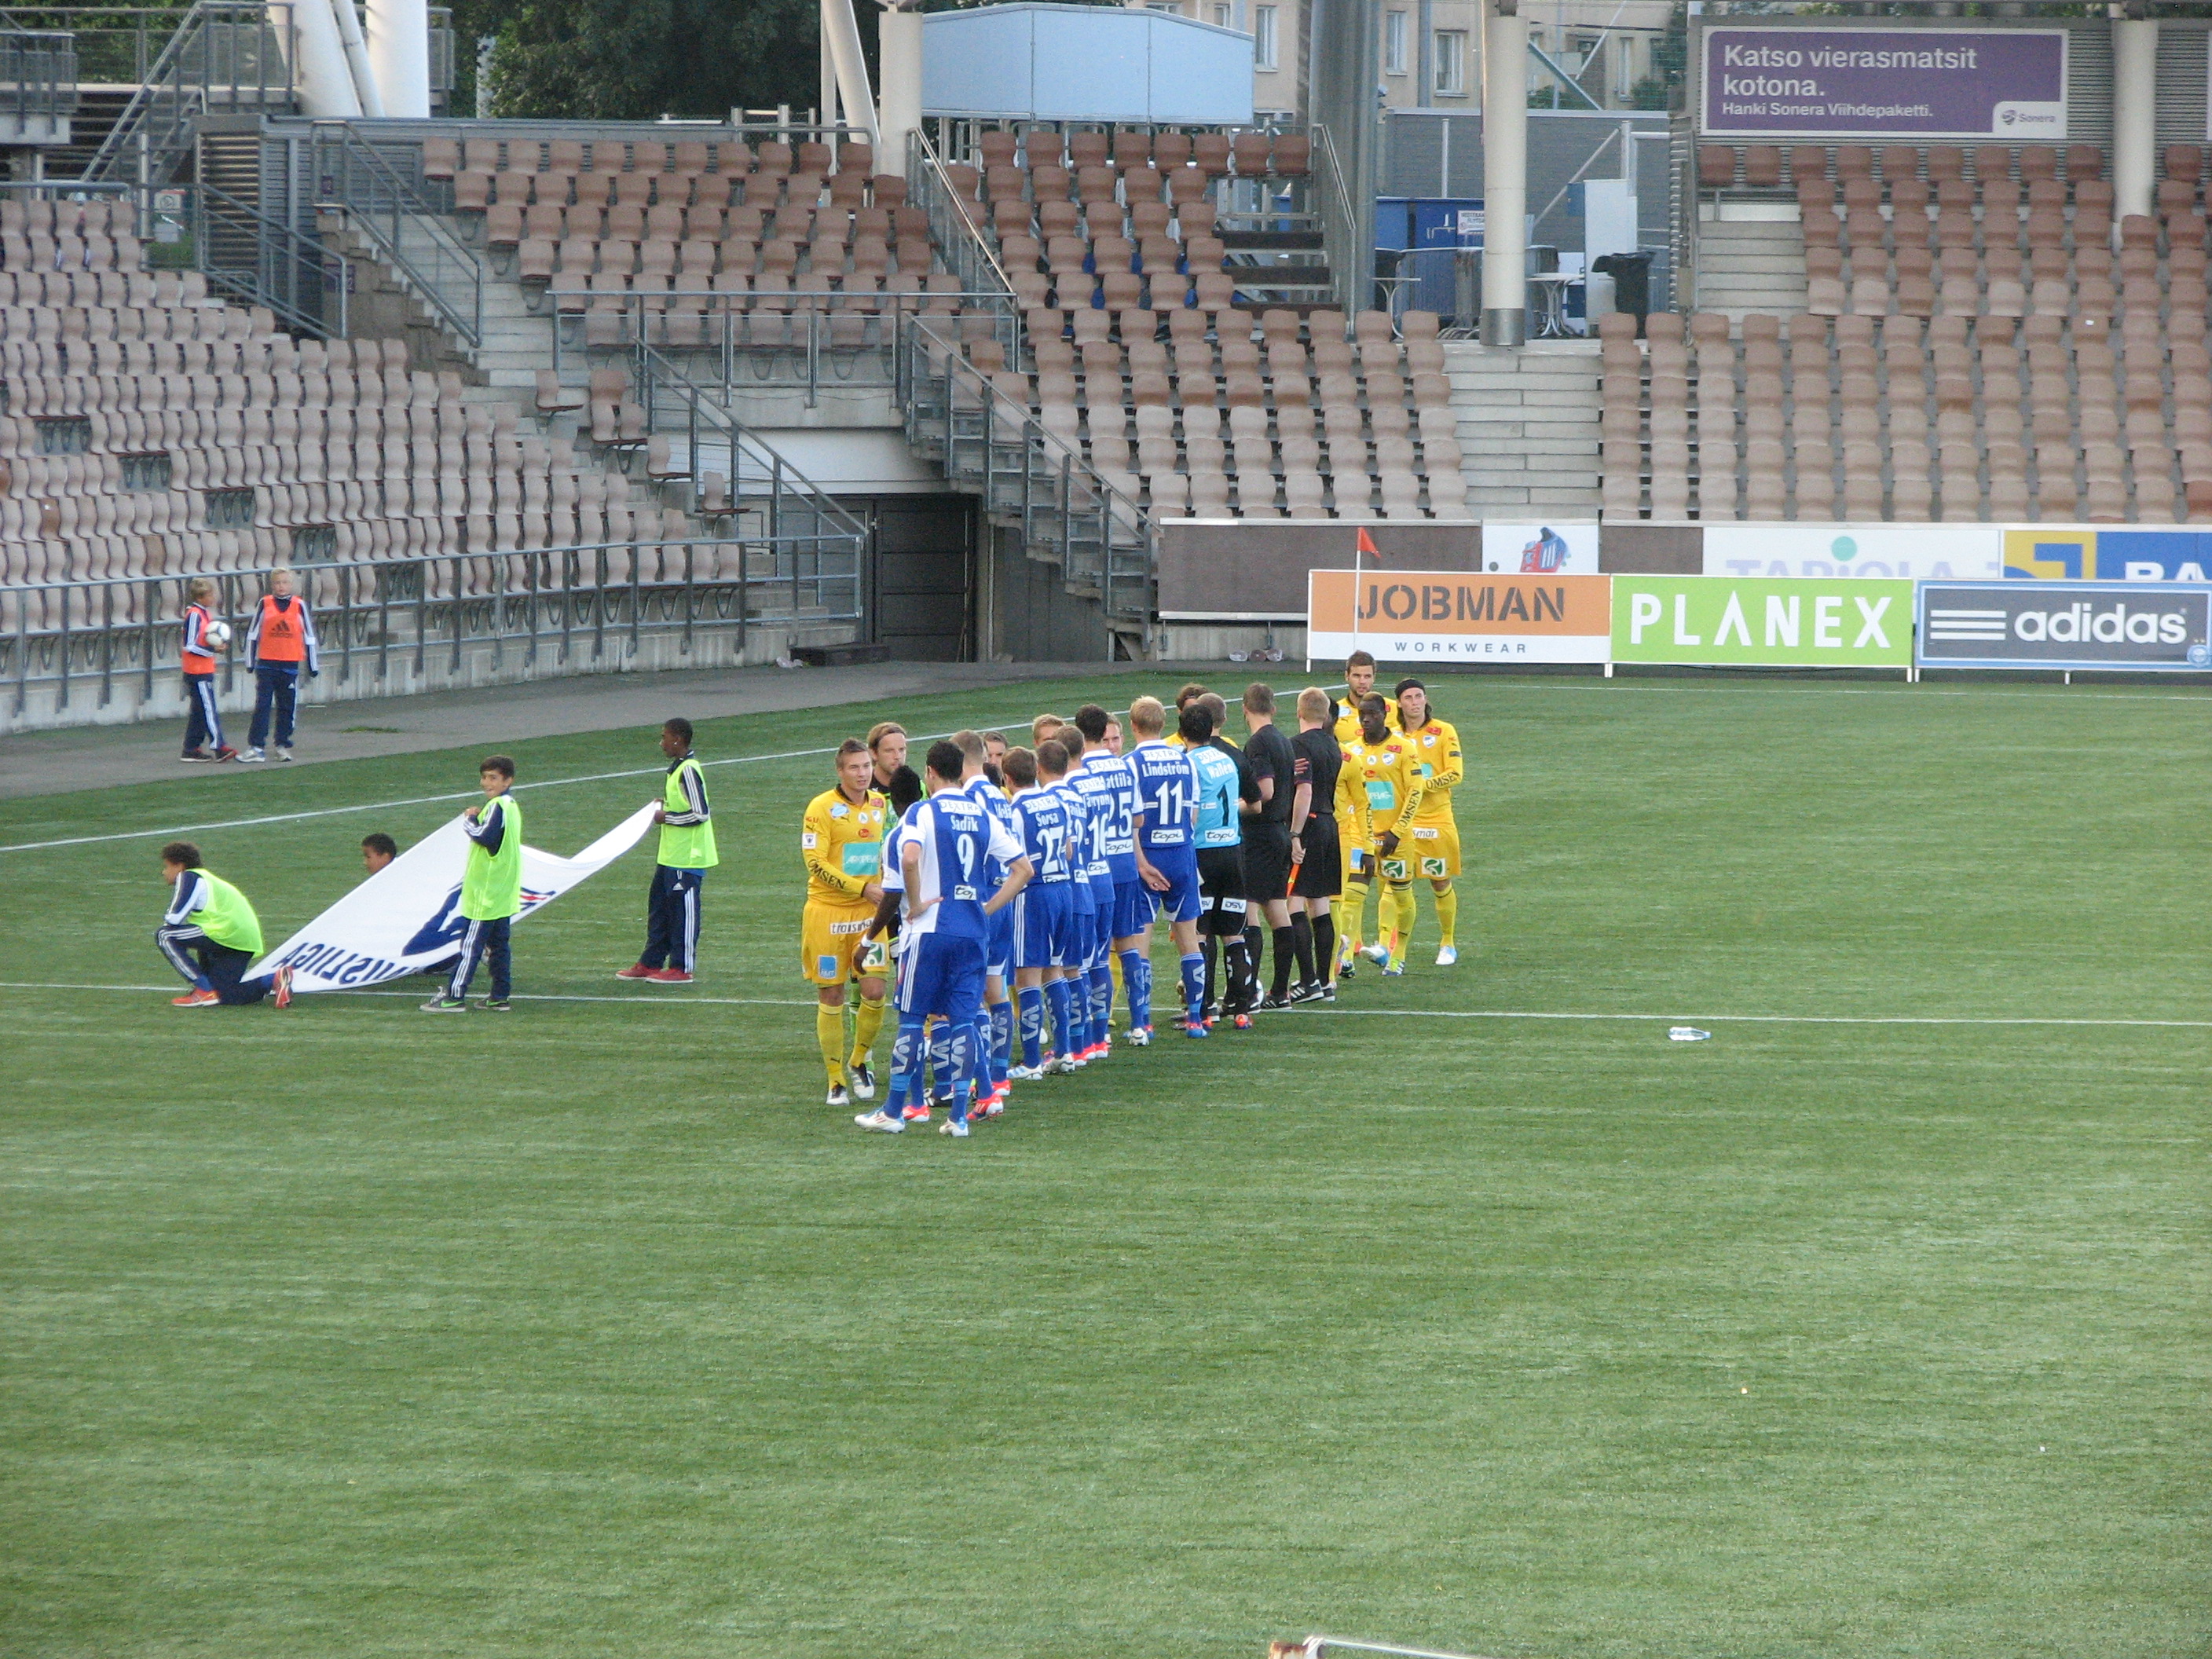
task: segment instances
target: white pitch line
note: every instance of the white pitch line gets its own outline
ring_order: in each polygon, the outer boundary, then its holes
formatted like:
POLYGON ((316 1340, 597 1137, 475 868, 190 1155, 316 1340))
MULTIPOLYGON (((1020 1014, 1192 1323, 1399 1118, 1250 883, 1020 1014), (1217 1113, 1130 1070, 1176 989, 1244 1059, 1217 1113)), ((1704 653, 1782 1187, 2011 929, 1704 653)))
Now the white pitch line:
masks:
MULTIPOLYGON (((1307 1005, 1296 1011, 1304 1018, 1322 1014, 1347 1018, 1376 1017, 1571 1022, 1685 1023, 1998 1027, 2028 1026, 2212 1030, 2212 1020, 2035 1017, 1838 1016, 1770 1014, 1680 1014, 1553 1011, 1316 1008, 1307 1005)), ((817 1006, 812 1000, 678 995, 659 997, 631 994, 518 993, 515 1001, 624 1004, 630 1006, 743 1006, 809 1008, 817 1006)), ((174 983, 159 985, 0 981, 0 989, 135 993, 173 992, 174 983)), ((301 995, 411 996, 410 991, 364 990, 342 993, 305 993, 301 995)))
MULTIPOLYGON (((178 827, 52 840, 35 843, 0 845, 0 854, 28 852, 129 840, 195 835, 214 830, 302 821, 359 812, 384 811, 417 805, 477 799, 480 792, 474 790, 178 827)), ((665 767, 650 767, 515 784, 515 790, 542 789, 665 775, 665 767)), ((702 769, 834 755, 835 748, 826 746, 793 751, 720 757, 701 762, 702 769)), ((951 735, 950 731, 910 738, 910 742, 929 743, 951 735)), ((980 727, 994 727, 1008 722, 984 720, 974 723, 980 727)), ((1115 711, 1117 718, 1127 710, 1115 711)))

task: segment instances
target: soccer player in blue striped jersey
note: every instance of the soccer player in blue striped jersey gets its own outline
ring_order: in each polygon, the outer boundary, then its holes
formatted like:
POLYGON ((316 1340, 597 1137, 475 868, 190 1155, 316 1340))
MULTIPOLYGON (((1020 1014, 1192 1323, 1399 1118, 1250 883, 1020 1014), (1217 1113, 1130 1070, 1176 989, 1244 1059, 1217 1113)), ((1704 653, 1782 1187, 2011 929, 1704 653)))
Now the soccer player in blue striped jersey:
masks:
POLYGON ((1163 740, 1166 711, 1158 699, 1140 696, 1129 708, 1130 730, 1137 740, 1126 757, 1135 785, 1136 807, 1133 825, 1139 874, 1146 892, 1139 911, 1138 951, 1149 961, 1150 927, 1156 916, 1165 914, 1179 957, 1187 1035, 1196 1038, 1209 1035, 1204 1022, 1204 958, 1199 945, 1197 926, 1201 903, 1194 847, 1199 783, 1188 751, 1163 740))
MULTIPOLYGON (((1040 782, 1062 800, 1073 843, 1071 854, 1072 944, 1066 976, 1071 986, 1069 1024, 1054 1029, 1059 1054, 1054 1068, 1063 1072, 1080 1069, 1098 1055, 1099 1034, 1093 1025, 1087 971, 1095 954, 1099 923, 1097 907, 1101 883, 1093 876, 1096 838, 1091 801, 1068 775, 1074 757, 1068 741, 1054 735, 1037 745, 1040 782)), ((1075 735, 1065 724, 1053 729, 1075 735)))
MULTIPOLYGON (((1011 905, 994 914, 986 953, 985 1018, 979 1035, 982 1047, 976 1072, 978 1097, 985 1117, 1000 1115, 1010 1091, 1011 1048, 1013 1031, 1013 1008, 1009 988, 1012 981, 1014 911, 1011 905)), ((963 760, 963 789, 1002 826, 1012 831, 1013 815, 1008 793, 986 775, 987 744, 981 732, 963 729, 951 738, 962 750, 963 760)), ((989 866, 989 878, 994 887, 1004 881, 1006 872, 1002 861, 989 866)))
MULTIPOLYGON (((1107 943, 1121 966, 1131 1042, 1140 1048, 1151 1042, 1149 961, 1140 951, 1144 885, 1138 872, 1134 836, 1137 800, 1134 773, 1128 760, 1115 751, 1109 741, 1113 723, 1104 708, 1091 703, 1078 709, 1073 723, 1085 742, 1079 778, 1087 780, 1094 798, 1105 799, 1104 851, 1115 895, 1107 943)), ((1112 970, 1103 962, 1093 982, 1094 997, 1103 995, 1110 1015, 1112 970)))
POLYGON ((1072 856, 1074 846, 1061 793, 1040 786, 1036 753, 1025 748, 1007 750, 1000 763, 1012 797, 1016 835, 1036 873, 1010 907, 1015 915, 1015 978, 1020 1008, 1021 1064, 1012 1072, 1015 1080, 1029 1081, 1046 1075, 1043 1036, 1047 1004, 1050 1003, 1054 1032, 1071 1030, 1073 987, 1065 975, 1073 951, 1072 856))
MULTIPOLYGON (((902 1076, 910 1079, 921 1060, 926 1020, 933 1016, 945 1019, 951 1031, 951 1112, 941 1131, 963 1139, 969 1133, 967 1097, 975 1062, 975 1030, 982 1004, 984 957, 992 916, 1010 903, 1030 878, 1033 870, 1018 842, 961 787, 966 760, 957 744, 940 739, 931 746, 925 763, 928 796, 908 811, 900 851, 905 900, 904 943, 913 960, 904 965, 897 989, 900 1024, 893 1059, 894 1089, 902 1076), (1009 873, 994 890, 986 887, 986 858, 1004 860, 1009 873)), ((855 1118, 860 1127, 887 1133, 902 1131, 903 1123, 878 1111, 855 1118)))

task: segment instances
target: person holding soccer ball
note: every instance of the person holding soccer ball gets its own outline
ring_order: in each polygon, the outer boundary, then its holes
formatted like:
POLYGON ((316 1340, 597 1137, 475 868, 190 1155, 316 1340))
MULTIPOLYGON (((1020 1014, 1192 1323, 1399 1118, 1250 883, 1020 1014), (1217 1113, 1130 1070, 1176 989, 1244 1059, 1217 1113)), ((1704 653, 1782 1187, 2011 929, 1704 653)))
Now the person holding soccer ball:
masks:
POLYGON ((187 585, 187 605, 182 623, 180 662, 189 714, 181 759, 186 763, 229 762, 238 758, 236 750, 224 743, 215 687, 216 654, 230 641, 229 626, 214 617, 211 607, 216 586, 210 579, 196 578, 187 585))

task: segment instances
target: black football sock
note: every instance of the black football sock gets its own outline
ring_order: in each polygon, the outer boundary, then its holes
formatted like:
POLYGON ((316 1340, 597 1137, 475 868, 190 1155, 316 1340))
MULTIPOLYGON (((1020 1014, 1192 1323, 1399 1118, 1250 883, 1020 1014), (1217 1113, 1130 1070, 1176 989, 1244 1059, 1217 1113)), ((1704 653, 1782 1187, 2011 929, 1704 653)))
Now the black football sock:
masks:
POLYGON ((1311 934, 1315 960, 1321 969, 1320 979, 1325 982, 1334 982, 1337 969, 1337 943, 1334 912, 1311 919, 1311 934))
POLYGON ((1311 920, 1305 912, 1292 914, 1290 923, 1297 963, 1298 984, 1304 985, 1316 982, 1315 944, 1311 920))
POLYGON ((1237 934, 1224 938, 1223 944, 1226 980, 1225 1006, 1232 1012, 1242 1012, 1249 1006, 1249 991, 1255 980, 1249 972, 1249 958, 1246 935, 1237 934))
POLYGON ((1295 929, 1288 922, 1272 930, 1273 975, 1270 989, 1271 997, 1279 1000, 1285 997, 1289 989, 1294 955, 1295 929))
POLYGON ((1218 936, 1208 933, 1201 939, 1201 947, 1205 960, 1204 997, 1202 1008, 1210 1009, 1213 1006, 1215 995, 1218 936))
MULTIPOLYGON (((1248 983, 1250 1000, 1256 1003, 1260 992, 1260 977, 1264 957, 1263 953, 1264 941, 1263 932, 1257 921, 1249 922, 1243 937, 1246 949, 1249 975, 1248 983)), ((1251 908, 1255 915, 1259 908, 1255 902, 1251 908)))

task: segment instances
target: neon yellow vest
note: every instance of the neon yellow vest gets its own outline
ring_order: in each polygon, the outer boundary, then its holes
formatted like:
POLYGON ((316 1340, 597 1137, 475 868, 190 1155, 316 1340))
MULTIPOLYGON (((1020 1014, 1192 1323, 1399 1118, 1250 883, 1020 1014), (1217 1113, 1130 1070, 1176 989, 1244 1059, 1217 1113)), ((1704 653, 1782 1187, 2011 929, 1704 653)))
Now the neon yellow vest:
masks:
POLYGON ((191 873, 205 879, 210 900, 204 907, 190 914, 189 920, 216 944, 258 956, 264 946, 256 913, 243 894, 236 888, 204 869, 194 868, 191 873))
MULTIPOLYGON (((704 869, 716 866, 719 860, 711 818, 706 823, 686 826, 661 824, 657 862, 663 866, 678 869, 704 869)), ((700 763, 688 755, 672 769, 665 781, 664 806, 670 814, 688 812, 691 806, 683 787, 687 774, 697 775, 700 763)))
POLYGON ((522 814, 511 793, 495 797, 480 811, 479 820, 495 810, 504 815, 502 840, 497 854, 489 853, 479 843, 471 842, 465 872, 460 914, 468 920, 489 920, 514 915, 520 908, 522 814))

